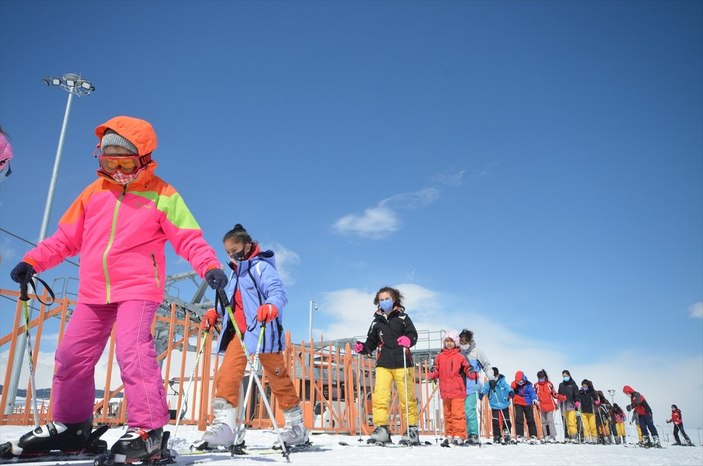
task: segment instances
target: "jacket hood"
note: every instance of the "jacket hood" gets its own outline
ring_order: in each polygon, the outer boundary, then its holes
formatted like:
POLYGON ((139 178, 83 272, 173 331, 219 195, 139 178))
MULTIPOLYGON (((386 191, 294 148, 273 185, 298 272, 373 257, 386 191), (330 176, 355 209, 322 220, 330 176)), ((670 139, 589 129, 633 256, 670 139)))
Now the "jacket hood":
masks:
POLYGON ((521 380, 525 382, 526 383, 529 381, 523 372, 524 371, 517 371, 515 375, 515 381, 517 382, 521 380))
POLYGON ((100 125, 95 128, 95 133, 98 138, 98 142, 97 147, 100 148, 100 143, 107 130, 112 130, 127 139, 138 148, 138 155, 143 156, 151 153, 158 147, 158 140, 154 129, 150 123, 144 120, 127 116, 117 116, 100 125))
POLYGON ((628 395, 630 395, 635 392, 634 391, 629 385, 625 385, 623 388, 623 392, 628 395))

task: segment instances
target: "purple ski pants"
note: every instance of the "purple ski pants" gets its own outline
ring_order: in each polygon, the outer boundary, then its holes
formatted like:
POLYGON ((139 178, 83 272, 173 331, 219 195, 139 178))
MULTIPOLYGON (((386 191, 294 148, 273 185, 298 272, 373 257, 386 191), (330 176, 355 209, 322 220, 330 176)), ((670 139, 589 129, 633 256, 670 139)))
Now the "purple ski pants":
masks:
POLYGON ((52 387, 53 402, 52 407, 53 420, 65 423, 83 422, 92 415, 95 398, 95 367, 102 354, 114 324, 116 347, 116 356, 125 390, 128 426, 149 429, 160 428, 169 422, 169 414, 161 371, 156 359, 156 352, 151 332, 151 328, 159 303, 142 300, 131 300, 109 304, 77 304, 55 355, 55 371, 52 387))

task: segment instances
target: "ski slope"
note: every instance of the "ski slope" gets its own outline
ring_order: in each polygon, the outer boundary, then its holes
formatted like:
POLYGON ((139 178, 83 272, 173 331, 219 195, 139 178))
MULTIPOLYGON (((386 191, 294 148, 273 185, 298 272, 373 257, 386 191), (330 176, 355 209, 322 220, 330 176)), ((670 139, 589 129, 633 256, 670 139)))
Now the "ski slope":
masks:
MULTIPOLYGON (((298 452, 291 454, 290 464, 329 466, 350 465, 424 465, 428 466, 443 465, 475 464, 488 465, 537 465, 541 466, 561 464, 578 465, 616 465, 620 466, 639 465, 694 465, 699 466, 703 464, 703 447, 680 447, 668 446, 663 449, 646 449, 616 445, 607 446, 595 445, 485 445, 481 447, 460 447, 444 448, 437 445, 435 436, 421 436, 421 440, 431 442, 431 446, 387 448, 374 446, 362 446, 366 442, 358 442, 358 436, 320 434, 309 437, 314 445, 326 449, 322 451, 298 452), (351 446, 341 446, 340 441, 346 442, 351 446)), ((194 464, 205 466, 280 464, 287 464, 284 457, 263 449, 264 454, 255 454, 255 448, 265 449, 274 443, 276 436, 272 431, 249 430, 245 441, 253 453, 248 456, 211 455, 179 456, 179 464, 194 464)), ((200 438, 203 433, 191 426, 180 426, 170 447, 180 451, 186 451, 191 443, 200 438)), ((15 438, 28 431, 28 427, 0 426, 0 443, 15 438)), ((114 428, 102 437, 111 445, 125 432, 123 428, 114 428)), ((28 466, 55 464, 86 466, 93 463, 85 461, 64 462, 21 463, 28 466)), ((173 425, 166 428, 173 433, 173 425)), ((1 461, 0 464, 12 464, 1 461)))

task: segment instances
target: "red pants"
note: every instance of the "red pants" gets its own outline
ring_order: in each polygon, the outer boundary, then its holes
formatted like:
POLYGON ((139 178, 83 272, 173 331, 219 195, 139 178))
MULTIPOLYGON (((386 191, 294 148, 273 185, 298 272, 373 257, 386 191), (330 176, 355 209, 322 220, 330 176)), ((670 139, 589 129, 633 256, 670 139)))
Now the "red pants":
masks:
POLYGON ((454 398, 450 399, 443 399, 443 411, 445 423, 445 437, 452 437, 466 439, 466 427, 465 404, 465 398, 454 398))
MULTIPOLYGON (((238 406, 239 396, 239 388, 245 372, 247 361, 239 341, 236 337, 228 345, 215 379, 216 389, 216 396, 225 399, 233 406, 238 406)), ((296 393, 295 388, 288 374, 281 351, 274 353, 260 353, 258 357, 264 369, 264 374, 267 379, 272 392, 277 397, 280 408, 285 411, 300 404, 300 399, 296 393)))

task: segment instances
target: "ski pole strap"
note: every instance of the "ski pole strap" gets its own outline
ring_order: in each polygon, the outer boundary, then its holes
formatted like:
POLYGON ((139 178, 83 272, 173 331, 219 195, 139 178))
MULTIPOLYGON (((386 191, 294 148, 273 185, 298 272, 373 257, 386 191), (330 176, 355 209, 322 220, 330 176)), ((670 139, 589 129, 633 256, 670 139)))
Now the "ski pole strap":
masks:
POLYGON ((32 288, 37 300, 42 304, 48 306, 52 306, 55 302, 55 295, 53 291, 49 285, 43 280, 37 276, 33 276, 28 282, 20 284, 20 295, 19 299, 22 301, 29 301, 28 290, 28 285, 31 285, 32 288), (35 285, 34 280, 40 282, 44 287, 48 293, 50 297, 50 302, 45 302, 40 298, 35 285))

